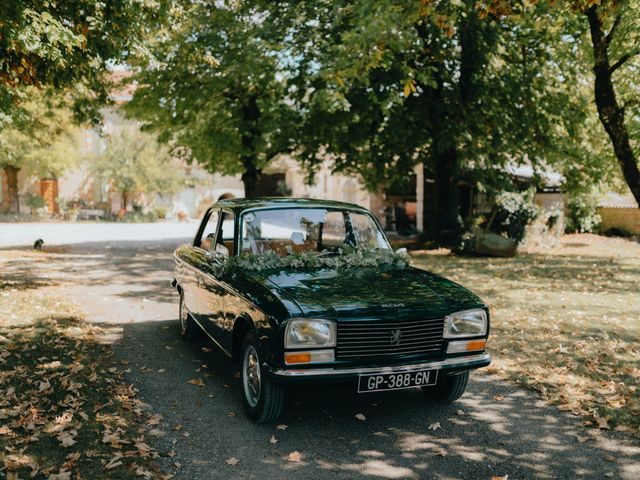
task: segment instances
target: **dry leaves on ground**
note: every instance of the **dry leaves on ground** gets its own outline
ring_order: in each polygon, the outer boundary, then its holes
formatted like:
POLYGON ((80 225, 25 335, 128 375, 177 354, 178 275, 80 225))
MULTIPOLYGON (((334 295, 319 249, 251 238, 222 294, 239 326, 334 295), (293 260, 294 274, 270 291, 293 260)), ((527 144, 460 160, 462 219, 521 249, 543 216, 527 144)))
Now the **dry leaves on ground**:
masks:
POLYGON ((157 424, 157 417, 149 418, 132 387, 123 383, 121 371, 113 365, 110 348, 96 343, 96 337, 107 333, 100 328, 68 315, 68 311, 55 305, 64 305, 46 297, 32 294, 31 303, 15 302, 9 290, 0 293, 0 311, 10 310, 22 319, 31 315, 32 323, 0 326, 0 435, 0 469, 10 478, 45 478, 53 480, 84 478, 103 478, 106 470, 116 478, 171 478, 158 470, 152 460, 159 455, 145 441, 146 424, 157 424), (42 312, 38 318, 32 312, 42 312))

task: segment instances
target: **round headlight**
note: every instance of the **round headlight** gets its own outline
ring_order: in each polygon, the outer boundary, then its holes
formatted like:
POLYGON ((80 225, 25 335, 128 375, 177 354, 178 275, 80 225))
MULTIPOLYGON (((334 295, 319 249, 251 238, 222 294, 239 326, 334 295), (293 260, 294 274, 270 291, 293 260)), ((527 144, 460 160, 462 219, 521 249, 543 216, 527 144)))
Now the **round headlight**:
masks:
POLYGON ((485 310, 481 309, 473 309, 454 313, 446 317, 445 316, 444 338, 450 338, 469 337, 486 335, 487 329, 487 316, 485 310))
POLYGON ((286 348, 315 348, 334 347, 336 344, 336 325, 334 321, 323 319, 309 319, 299 318, 299 319, 290 319, 286 326, 284 343, 286 348))

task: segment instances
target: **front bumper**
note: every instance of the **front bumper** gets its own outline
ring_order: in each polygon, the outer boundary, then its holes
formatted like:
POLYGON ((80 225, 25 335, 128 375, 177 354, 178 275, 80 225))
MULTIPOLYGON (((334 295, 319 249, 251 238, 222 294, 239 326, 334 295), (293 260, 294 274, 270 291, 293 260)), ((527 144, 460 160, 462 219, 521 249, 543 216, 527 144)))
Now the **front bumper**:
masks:
POLYGON ((397 365, 385 367, 361 367, 339 368, 328 368, 323 366, 315 368, 289 368, 285 369, 277 368, 272 368, 268 365, 264 365, 268 373, 274 381, 285 383, 294 383, 300 381, 346 381, 356 379, 361 375, 407 373, 418 370, 437 369, 444 374, 451 374, 459 372, 488 366, 491 362, 490 354, 485 353, 449 358, 442 360, 415 364, 397 365))

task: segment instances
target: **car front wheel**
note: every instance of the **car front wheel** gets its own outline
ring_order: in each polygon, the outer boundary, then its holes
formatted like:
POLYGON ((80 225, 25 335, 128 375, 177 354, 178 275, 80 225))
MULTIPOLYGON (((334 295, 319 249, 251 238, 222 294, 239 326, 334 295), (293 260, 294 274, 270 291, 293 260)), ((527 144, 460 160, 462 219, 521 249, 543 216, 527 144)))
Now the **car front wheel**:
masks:
POLYGON ((282 412, 285 398, 285 393, 283 388, 275 383, 267 376, 262 368, 262 355, 260 346, 256 334, 251 331, 245 338, 242 345, 241 386, 243 404, 248 417, 255 423, 271 423, 276 421, 282 412))
POLYGON ((422 390, 428 398, 439 403, 451 403, 459 399, 464 393, 466 389, 469 377, 469 371, 460 374, 443 377, 436 385, 428 387, 422 387, 422 390))

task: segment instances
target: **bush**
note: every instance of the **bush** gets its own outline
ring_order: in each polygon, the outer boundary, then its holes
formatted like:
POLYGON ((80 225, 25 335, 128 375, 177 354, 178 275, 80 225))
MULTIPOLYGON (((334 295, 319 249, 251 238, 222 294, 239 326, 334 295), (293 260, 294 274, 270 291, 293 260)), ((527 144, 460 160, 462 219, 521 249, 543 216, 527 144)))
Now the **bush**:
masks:
POLYGON ((158 206, 154 208, 153 212, 155 216, 159 219, 166 219, 169 210, 168 207, 164 206, 158 206))
POLYGON ((526 248, 551 248, 556 246, 565 230, 565 219, 563 203, 559 202, 546 210, 542 210, 538 217, 526 227, 525 236, 520 245, 526 248))
POLYGON ((26 205, 29 207, 33 210, 44 208, 46 205, 45 201, 43 197, 39 195, 28 195, 26 199, 26 205))
POLYGON ((590 233, 596 231, 600 226, 601 218, 597 211, 599 197, 595 192, 591 191, 590 192, 574 194, 570 196, 567 202, 567 224, 566 229, 567 233, 590 233))
POLYGON ((502 192, 496 198, 495 216, 491 225, 491 230, 496 233, 505 235, 519 243, 524 237, 526 228, 533 220, 537 218, 540 212, 539 208, 534 202, 535 190, 529 190, 524 192, 502 192))

